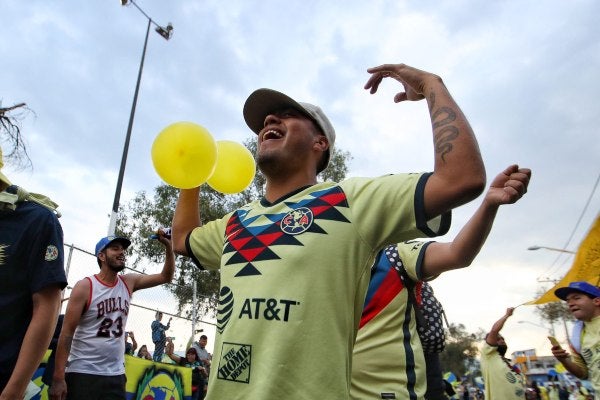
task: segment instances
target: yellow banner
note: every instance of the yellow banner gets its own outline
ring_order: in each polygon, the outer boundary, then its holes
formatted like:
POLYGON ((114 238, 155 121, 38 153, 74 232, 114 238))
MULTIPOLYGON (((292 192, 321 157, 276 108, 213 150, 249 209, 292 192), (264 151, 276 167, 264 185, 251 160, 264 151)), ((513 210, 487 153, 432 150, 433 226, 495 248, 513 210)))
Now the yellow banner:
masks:
MULTIPOLYGON (((191 368, 177 366, 172 364, 158 363, 136 357, 125 355, 125 366, 127 379, 126 388, 126 400, 133 400, 140 399, 147 400, 151 399, 156 400, 190 400, 192 391, 191 378, 191 368)), ((32 400, 48 400, 48 388, 41 380, 50 351, 49 350, 32 379, 33 383, 40 387, 41 391, 30 399, 32 400)))
POLYGON ((596 219, 589 232, 582 242, 576 254, 574 262, 572 266, 565 276, 553 287, 536 300, 525 303, 527 305, 542 304, 561 300, 554 295, 554 291, 558 288, 568 286, 569 282, 580 281, 586 281, 595 285, 599 285, 600 275, 600 214, 596 219))
POLYGON ((126 389, 126 400, 141 399, 157 399, 184 400, 191 399, 192 386, 191 383, 191 368, 162 363, 158 363, 140 358, 127 355, 125 357, 125 366, 127 378, 126 389))

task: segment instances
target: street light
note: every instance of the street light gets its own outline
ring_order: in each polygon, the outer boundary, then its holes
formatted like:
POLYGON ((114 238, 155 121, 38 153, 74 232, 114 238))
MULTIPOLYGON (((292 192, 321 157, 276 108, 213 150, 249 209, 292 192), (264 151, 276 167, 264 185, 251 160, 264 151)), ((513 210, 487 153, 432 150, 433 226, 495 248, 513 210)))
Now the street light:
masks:
POLYGON ((169 22, 166 27, 162 27, 155 22, 132 0, 121 0, 121 5, 124 6, 131 3, 147 18, 148 22, 140 64, 137 79, 129 120, 122 156, 117 183, 110 219, 108 230, 108 236, 115 235, 117 217, 124 174, 131 134, 135 113, 140 84, 143 68, 150 28, 153 24, 155 27, 155 31, 162 36, 165 40, 169 40, 172 36, 173 32, 173 26, 169 22))
POLYGON ((536 246, 531 246, 526 249, 529 250, 534 250, 545 249, 555 251, 572 254, 576 254, 577 253, 569 250, 543 246, 539 246, 535 245, 536 246))

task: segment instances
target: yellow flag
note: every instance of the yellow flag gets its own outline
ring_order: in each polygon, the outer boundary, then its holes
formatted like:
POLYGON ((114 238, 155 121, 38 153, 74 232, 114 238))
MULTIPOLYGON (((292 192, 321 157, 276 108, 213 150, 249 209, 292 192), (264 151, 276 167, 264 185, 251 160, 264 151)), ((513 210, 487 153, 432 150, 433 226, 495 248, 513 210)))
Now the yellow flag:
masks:
POLYGON ((573 265, 563 278, 553 287, 536 300, 524 303, 528 305, 550 303, 561 300, 554 295, 554 291, 558 288, 568 286, 569 282, 580 281, 586 281, 594 285, 598 285, 600 278, 600 214, 596 219, 589 232, 582 242, 577 251, 573 265))

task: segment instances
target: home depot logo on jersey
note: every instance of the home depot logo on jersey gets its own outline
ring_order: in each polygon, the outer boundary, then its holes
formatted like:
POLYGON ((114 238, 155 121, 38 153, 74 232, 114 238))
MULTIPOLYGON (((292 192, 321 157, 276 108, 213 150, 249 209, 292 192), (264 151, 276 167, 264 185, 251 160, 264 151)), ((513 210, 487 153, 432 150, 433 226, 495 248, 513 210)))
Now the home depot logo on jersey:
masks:
POLYGON ((224 342, 221 351, 221 356, 218 367, 218 379, 222 379, 232 381, 244 383, 249 383, 250 379, 250 370, 251 364, 252 346, 241 344, 224 342))

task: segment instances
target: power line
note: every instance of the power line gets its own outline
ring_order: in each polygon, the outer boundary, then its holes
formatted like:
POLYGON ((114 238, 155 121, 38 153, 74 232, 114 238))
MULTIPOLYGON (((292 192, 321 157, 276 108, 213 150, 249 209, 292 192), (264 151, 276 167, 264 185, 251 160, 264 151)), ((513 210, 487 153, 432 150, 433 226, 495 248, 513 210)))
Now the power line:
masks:
MULTIPOLYGON (((600 182, 600 173, 599 173, 595 183, 591 192, 576 223, 567 241, 562 248, 566 248, 570 245, 572 238, 573 240, 574 235, 578 228, 586 212, 597 189, 600 182)), ((553 268, 556 263, 563 255, 563 253, 559 253, 549 268, 553 268)), ((563 266, 567 259, 568 258, 564 258, 562 264, 558 265, 558 267, 547 273, 551 274, 558 270, 559 268, 563 266)))

